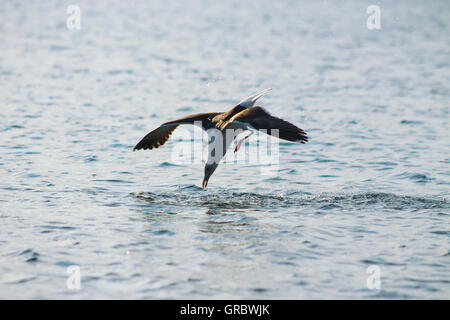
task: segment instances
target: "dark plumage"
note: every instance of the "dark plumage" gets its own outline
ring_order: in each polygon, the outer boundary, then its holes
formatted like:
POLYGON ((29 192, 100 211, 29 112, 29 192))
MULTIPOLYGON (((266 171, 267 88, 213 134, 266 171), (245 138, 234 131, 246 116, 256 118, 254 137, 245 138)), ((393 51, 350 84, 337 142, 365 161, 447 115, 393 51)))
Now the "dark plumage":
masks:
POLYGON ((296 142, 304 143, 308 141, 308 139, 305 132, 291 123, 282 119, 272 116, 261 107, 255 107, 247 108, 233 115, 228 121, 216 125, 221 129, 226 129, 229 124, 234 122, 238 122, 246 124, 258 130, 262 130, 269 135, 275 135, 278 131, 278 138, 286 140, 296 142))
POLYGON ((133 151, 137 150, 158 148, 159 146, 164 145, 170 136, 177 127, 182 124, 194 124, 195 121, 201 121, 203 129, 207 130, 214 127, 211 121, 213 117, 220 113, 201 113, 187 116, 176 120, 167 122, 163 124, 143 137, 137 145, 133 149, 133 151))

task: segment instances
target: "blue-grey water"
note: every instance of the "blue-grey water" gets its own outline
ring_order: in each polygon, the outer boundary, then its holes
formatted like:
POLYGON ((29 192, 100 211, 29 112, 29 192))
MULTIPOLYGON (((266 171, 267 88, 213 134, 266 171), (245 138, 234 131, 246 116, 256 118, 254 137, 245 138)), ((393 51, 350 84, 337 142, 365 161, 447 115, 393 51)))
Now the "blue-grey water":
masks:
MULTIPOLYGON (((307 299, 311 298, 352 299, 446 299, 450 298, 449 150, 450 6, 448 1, 175 1, 4 1, 0 1, 0 298, 41 299, 113 298, 140 299, 307 299), (287 142, 280 143, 278 171, 262 175, 263 164, 242 161, 222 163, 202 191, 203 164, 199 162, 175 162, 172 151, 182 143, 202 148, 202 139, 173 139, 157 150, 132 152, 133 146, 151 129, 168 120, 198 112, 225 111, 243 98, 269 86, 274 89, 258 102, 267 110, 298 125, 308 133, 311 141, 304 145, 287 142), (381 29, 368 30, 366 9, 371 3, 380 6, 381 29), (67 28, 68 5, 80 7, 80 30, 67 28), (68 271, 74 265, 80 272, 80 288, 71 286, 68 271)), ((184 128, 184 134, 199 133, 197 129, 184 128)), ((245 147, 257 143, 253 136, 245 147)))

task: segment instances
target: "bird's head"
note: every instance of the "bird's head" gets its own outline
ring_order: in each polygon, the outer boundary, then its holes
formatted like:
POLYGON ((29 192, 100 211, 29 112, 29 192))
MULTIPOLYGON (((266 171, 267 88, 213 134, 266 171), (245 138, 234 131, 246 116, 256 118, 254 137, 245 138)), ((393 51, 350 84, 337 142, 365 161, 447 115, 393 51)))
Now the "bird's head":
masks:
POLYGON ((203 189, 206 189, 208 182, 208 181, 210 177, 216 169, 218 167, 218 163, 207 163, 205 166, 204 173, 204 177, 202 185, 203 189))

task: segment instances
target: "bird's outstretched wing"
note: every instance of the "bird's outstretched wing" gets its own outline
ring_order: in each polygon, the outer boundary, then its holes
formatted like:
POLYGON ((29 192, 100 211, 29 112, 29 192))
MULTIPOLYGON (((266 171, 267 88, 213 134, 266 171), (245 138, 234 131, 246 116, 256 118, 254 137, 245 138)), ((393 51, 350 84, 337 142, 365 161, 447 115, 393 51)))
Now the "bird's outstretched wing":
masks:
POLYGON ((255 107, 248 108, 236 114, 228 121, 227 125, 234 121, 243 123, 258 130, 261 130, 270 135, 277 136, 278 138, 294 142, 306 143, 308 139, 306 132, 289 122, 271 115, 262 108, 257 106, 255 107), (278 130, 278 136, 276 129, 278 130))
POLYGON ((220 113, 215 113, 205 113, 190 115, 186 117, 172 121, 166 122, 143 137, 133 149, 133 151, 137 150, 158 148, 160 146, 165 144, 173 132, 179 125, 186 124, 190 124, 194 125, 198 123, 203 129, 207 129, 214 126, 211 119, 220 113))
POLYGON ((161 126, 152 131, 142 138, 139 142, 133 149, 133 151, 143 149, 150 149, 157 148, 162 145, 167 141, 172 133, 179 125, 161 125, 161 126))

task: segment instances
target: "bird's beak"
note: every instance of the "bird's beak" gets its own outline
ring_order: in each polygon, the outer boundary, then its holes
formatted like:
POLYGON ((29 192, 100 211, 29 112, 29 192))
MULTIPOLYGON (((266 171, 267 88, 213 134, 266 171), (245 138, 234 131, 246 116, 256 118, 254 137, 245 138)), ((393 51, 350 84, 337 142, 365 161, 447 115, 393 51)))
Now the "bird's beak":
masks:
POLYGON ((252 97, 252 102, 255 103, 258 99, 271 90, 272 90, 272 88, 268 88, 264 90, 257 94, 252 97))
POLYGON ((204 178, 202 185, 203 189, 205 190, 207 186, 209 178, 204 178))
POLYGON ((252 107, 258 99, 271 90, 272 90, 272 88, 268 88, 264 90, 243 100, 238 104, 245 107, 252 107))

